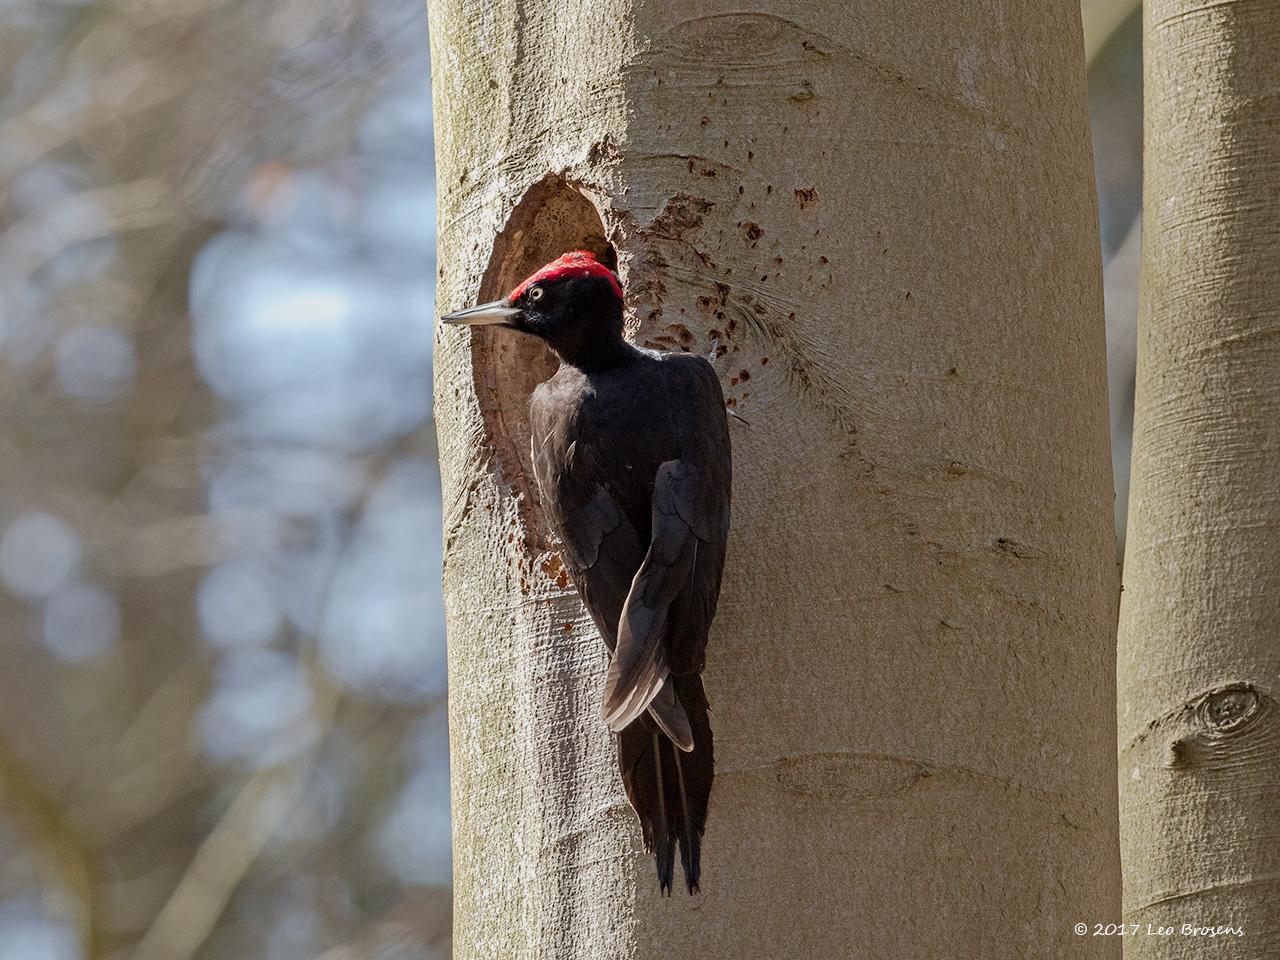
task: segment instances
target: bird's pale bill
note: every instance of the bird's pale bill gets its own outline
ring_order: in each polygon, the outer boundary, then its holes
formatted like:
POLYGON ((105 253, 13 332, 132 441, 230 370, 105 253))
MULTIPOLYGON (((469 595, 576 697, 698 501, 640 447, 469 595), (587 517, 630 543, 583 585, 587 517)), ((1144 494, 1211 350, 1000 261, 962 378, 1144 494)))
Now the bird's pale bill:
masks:
POLYGON ((449 325, 468 325, 472 326, 506 324, 521 313, 520 309, 512 306, 509 301, 505 299, 482 304, 442 316, 442 322, 449 325))

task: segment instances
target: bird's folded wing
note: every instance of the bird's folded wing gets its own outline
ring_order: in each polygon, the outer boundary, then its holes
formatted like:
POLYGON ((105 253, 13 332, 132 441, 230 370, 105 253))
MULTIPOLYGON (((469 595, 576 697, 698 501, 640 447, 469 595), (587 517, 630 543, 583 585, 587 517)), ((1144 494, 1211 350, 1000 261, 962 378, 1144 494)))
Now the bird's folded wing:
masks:
POLYGON ((704 516, 705 510, 698 502, 697 468, 686 461, 673 460, 663 463, 657 471, 653 497, 651 543, 648 551, 631 584, 619 624, 616 649, 607 676, 602 710, 609 727, 618 732, 642 713, 659 694, 669 671, 664 637, 670 605, 690 583, 701 533, 710 538, 710 528, 704 516))
POLYGON ((689 752, 694 749, 694 741, 691 723, 685 709, 675 694, 672 679, 668 678, 660 687, 648 708, 649 715, 666 736, 683 751, 689 752))
POLYGON ((602 486, 596 485, 594 491, 560 520, 565 543, 565 555, 588 610, 610 650, 615 649, 617 627, 635 572, 643 561, 644 553, 635 530, 612 496, 602 486))

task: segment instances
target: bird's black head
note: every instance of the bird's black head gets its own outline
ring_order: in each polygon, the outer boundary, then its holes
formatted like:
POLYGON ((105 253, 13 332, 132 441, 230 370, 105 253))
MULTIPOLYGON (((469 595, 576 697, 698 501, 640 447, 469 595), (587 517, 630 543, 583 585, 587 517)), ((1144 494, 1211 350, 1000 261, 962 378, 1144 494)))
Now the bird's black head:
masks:
POLYGON ((454 325, 494 325, 527 333, 543 339, 567 363, 586 368, 610 364, 625 347, 622 334, 623 295, 617 276, 588 251, 573 251, 548 264, 525 279, 506 298, 443 316, 443 323, 454 325))

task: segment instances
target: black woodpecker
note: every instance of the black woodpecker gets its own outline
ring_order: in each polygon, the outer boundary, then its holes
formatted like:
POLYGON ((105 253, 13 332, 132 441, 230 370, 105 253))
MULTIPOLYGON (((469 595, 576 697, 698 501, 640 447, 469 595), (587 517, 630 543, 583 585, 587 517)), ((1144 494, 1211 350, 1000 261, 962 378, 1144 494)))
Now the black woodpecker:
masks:
POLYGON ((697 355, 648 351, 631 345, 623 337, 623 293, 617 276, 591 253, 574 250, 537 271, 501 300, 444 316, 445 324, 498 326, 541 338, 561 360, 555 375, 535 389, 530 405, 532 460, 540 493, 576 588, 611 654, 603 697, 604 720, 617 737, 620 773, 628 798, 639 819, 646 849, 655 855, 661 890, 670 895, 677 844, 689 893, 699 889, 700 852, 713 776, 713 743, 702 677, 709 628, 715 615, 730 523, 731 451, 723 393, 711 363, 697 355))

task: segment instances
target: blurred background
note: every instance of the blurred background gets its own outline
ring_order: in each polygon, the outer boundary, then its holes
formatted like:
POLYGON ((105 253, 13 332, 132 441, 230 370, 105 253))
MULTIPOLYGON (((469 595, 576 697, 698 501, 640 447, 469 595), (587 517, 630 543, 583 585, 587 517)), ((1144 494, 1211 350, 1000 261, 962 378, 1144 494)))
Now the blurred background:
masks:
MULTIPOLYGON (((0 0, 0 960, 293 958, 427 960, 449 956, 450 862, 439 498, 430 402, 435 216, 426 12, 419 0, 0 0)), ((1136 2, 1084 0, 1106 280, 1119 504, 1127 492, 1140 199, 1140 37, 1136 2)))

